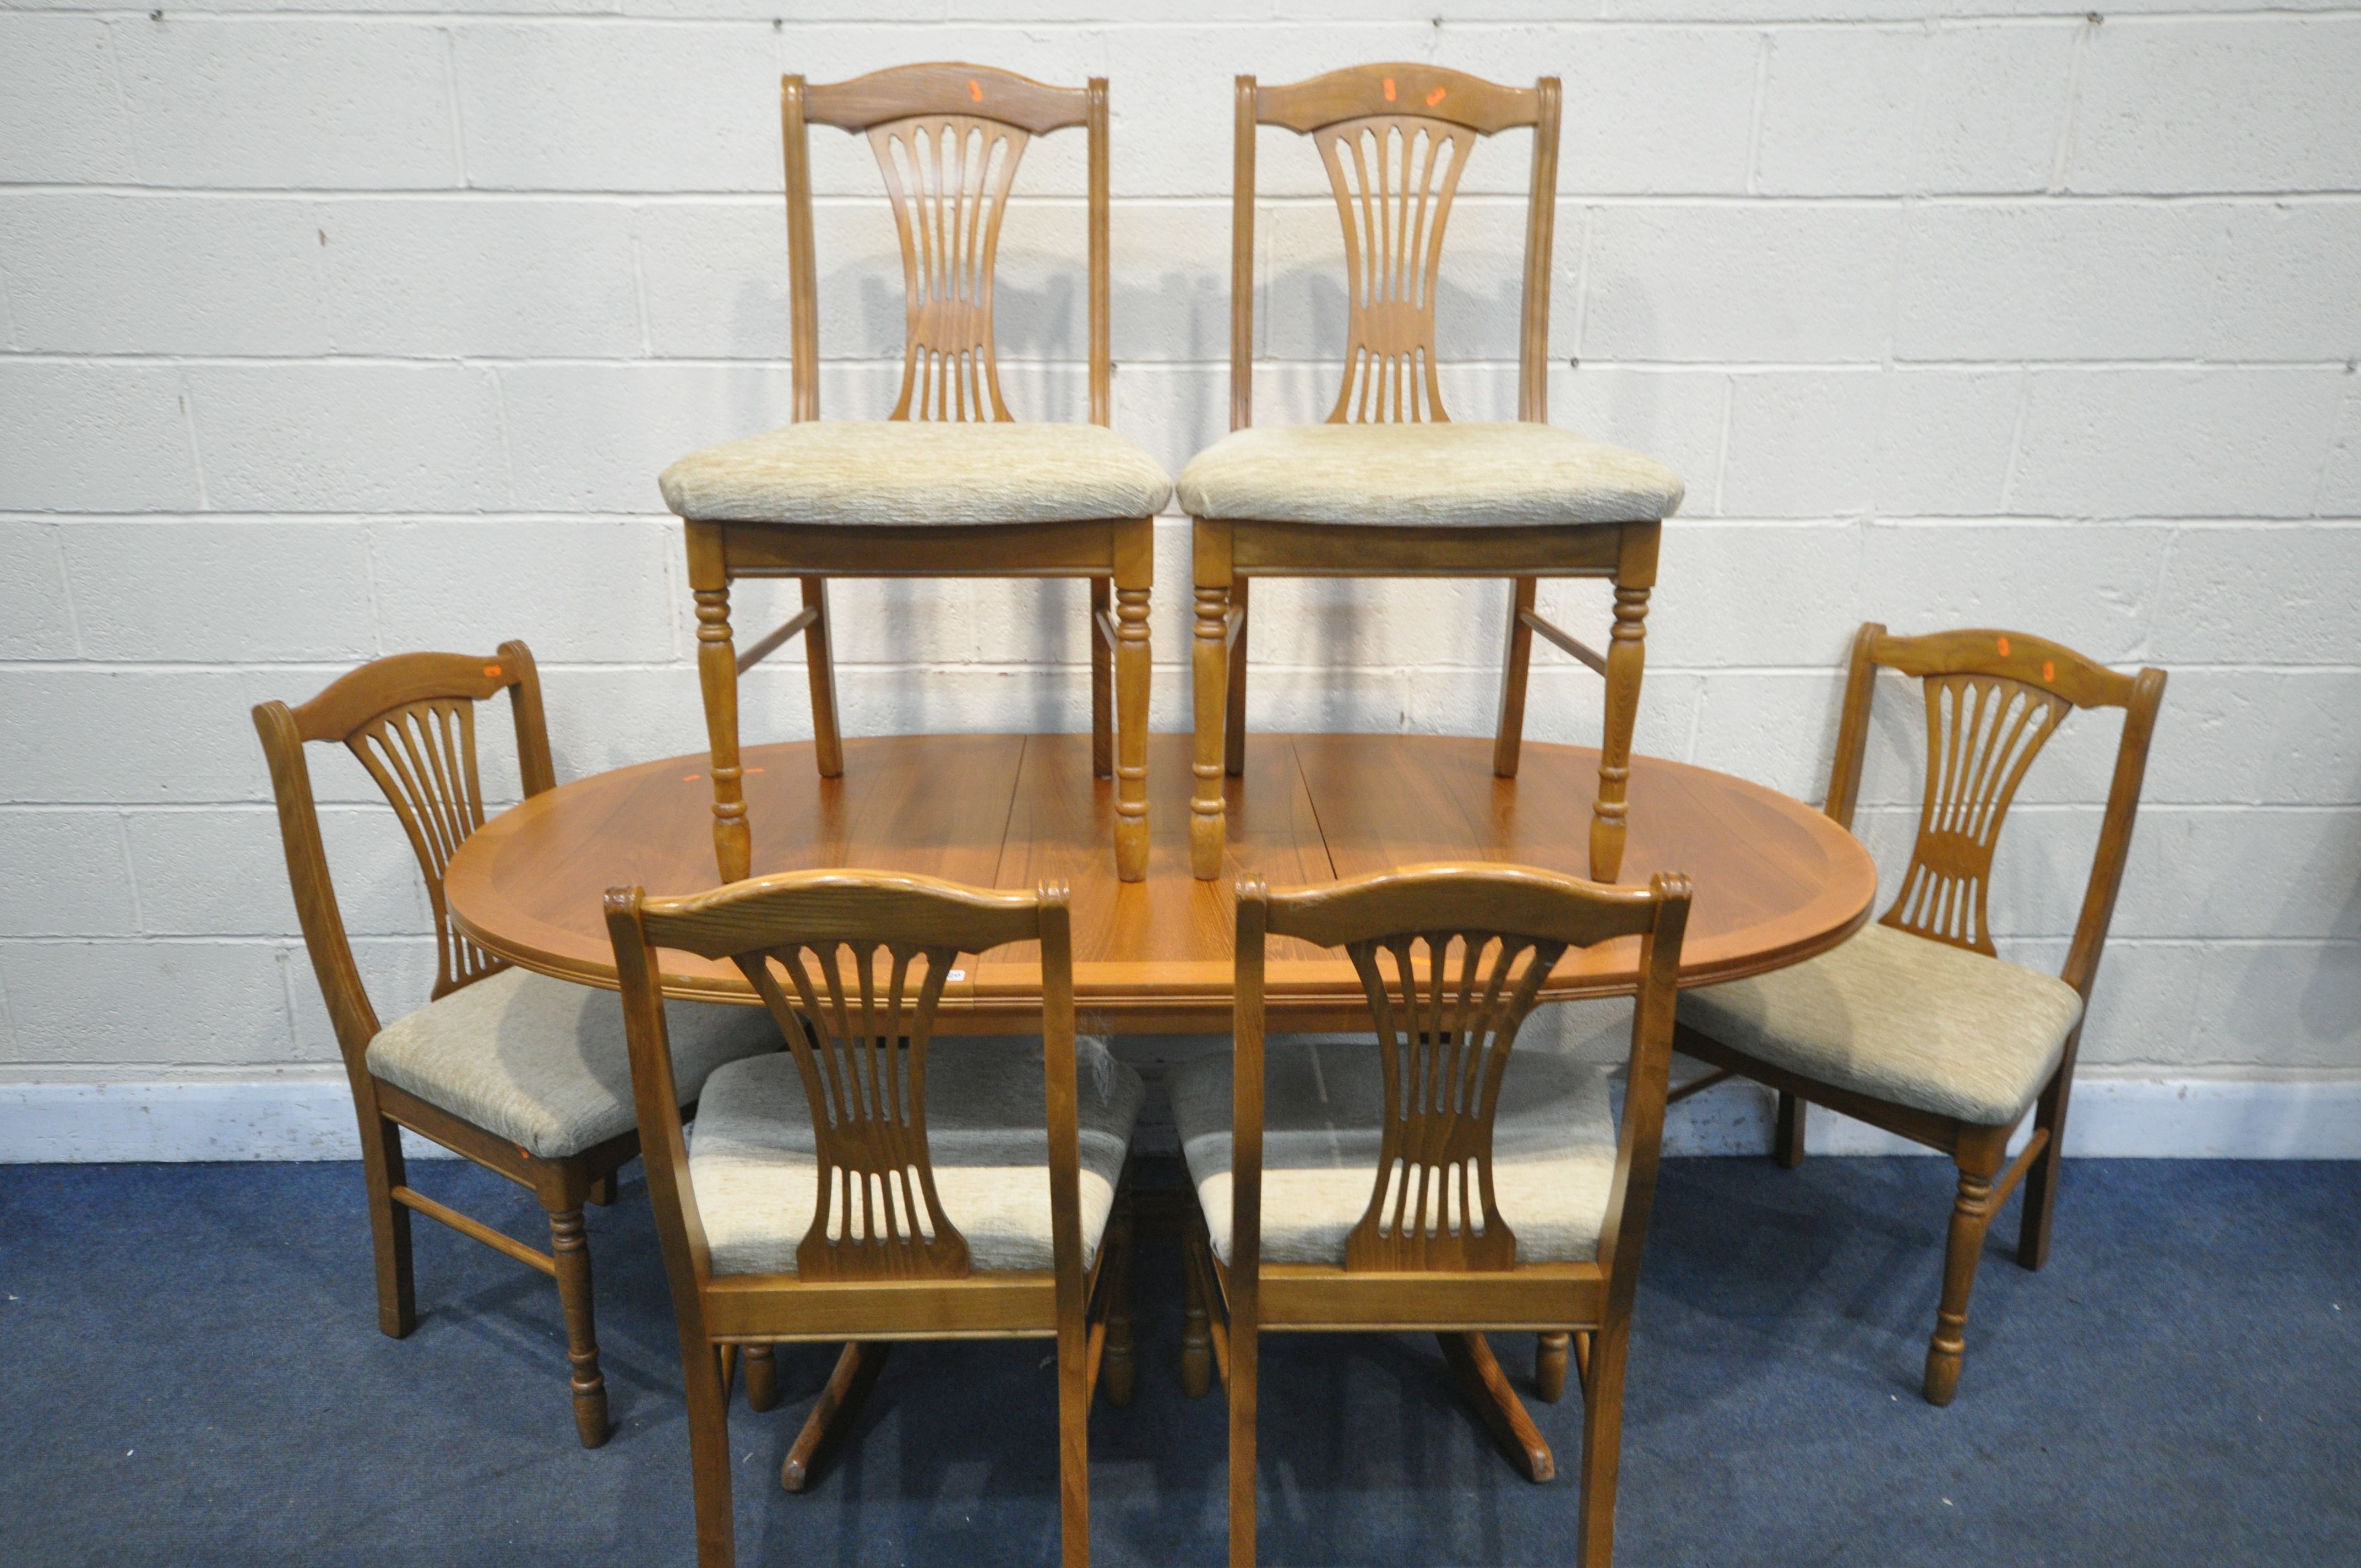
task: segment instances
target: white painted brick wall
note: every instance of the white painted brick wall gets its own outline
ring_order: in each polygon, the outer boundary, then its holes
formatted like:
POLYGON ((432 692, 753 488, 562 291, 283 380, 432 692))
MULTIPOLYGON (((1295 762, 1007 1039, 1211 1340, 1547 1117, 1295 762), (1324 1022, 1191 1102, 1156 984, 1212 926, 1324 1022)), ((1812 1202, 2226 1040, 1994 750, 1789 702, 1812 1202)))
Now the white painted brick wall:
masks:
MULTIPOLYGON (((1688 478, 1655 607, 1642 745, 1817 798, 1833 741, 1840 658, 1855 624, 2018 626, 2173 676, 2085 1059, 2125 1074, 2305 1075, 2361 1064, 2361 6, 2219 0, 1947 7, 1931 0, 1220 1, 1155 10, 1110 0, 818 0, 785 17, 774 0, 206 1, 185 10, 7 0, 0 15, 0 1078, 220 1080, 334 1060, 285 886, 249 704, 305 695, 376 653, 528 638, 544 662, 558 768, 567 776, 701 745, 677 540, 653 478, 681 450, 784 421, 789 394, 775 82, 784 69, 827 80, 914 58, 978 58, 1051 80, 1113 79, 1117 423, 1176 468, 1224 425, 1231 72, 1282 81, 1364 59, 1427 58, 1505 80, 1554 71, 1567 82, 1550 381, 1556 420, 1661 455, 1688 478)), ((1079 728, 1088 707, 1079 591, 1063 584, 853 585, 840 594, 843 698, 851 729, 1079 728)), ((1272 584, 1259 600, 1254 724, 1466 733, 1490 722, 1503 593, 1498 586, 1272 584)), ((1262 144, 1257 410, 1268 421, 1325 414, 1344 317, 1333 214, 1311 150, 1276 132, 1262 144)), ((1011 402, 1044 418, 1082 412, 1082 140, 1061 135, 1031 152, 1005 240, 1001 324, 1011 402)), ((824 402, 835 413, 882 414, 893 397, 901 313, 896 242, 859 140, 815 131, 824 402)), ((1464 183, 1441 307, 1449 398, 1466 418, 1511 413, 1526 137, 1480 148, 1464 183)), ((2071 926, 2111 759, 2112 723, 2080 719, 2028 779, 1993 898, 2012 953, 2054 966, 2071 926)), ((389 1013, 421 997, 433 962, 407 848, 357 766, 314 762, 346 922, 389 1013)), ((1921 741, 1915 693, 1885 681, 1860 828, 1890 876, 1908 852, 1921 741)), ((1186 532, 1159 526, 1155 724, 1185 726, 1186 532)), ((1598 683, 1550 655, 1536 673, 1532 733, 1586 740, 1598 725, 1598 683)), ((792 653, 748 680, 750 732, 808 731, 792 653)), ((481 730, 494 795, 517 789, 504 714, 481 730)), ((1595 585, 1548 587, 1562 620, 1603 622, 1595 585)), ((745 594, 748 625, 793 597, 766 586, 745 594)))

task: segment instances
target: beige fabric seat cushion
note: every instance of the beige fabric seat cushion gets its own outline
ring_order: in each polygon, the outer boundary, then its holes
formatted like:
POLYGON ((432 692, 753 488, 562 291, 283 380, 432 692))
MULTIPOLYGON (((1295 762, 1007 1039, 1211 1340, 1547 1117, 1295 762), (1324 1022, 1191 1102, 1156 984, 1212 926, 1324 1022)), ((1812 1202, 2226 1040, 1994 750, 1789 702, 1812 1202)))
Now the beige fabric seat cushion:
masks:
POLYGON ((1252 427, 1234 433, 1188 463, 1177 489, 1183 510, 1195 518, 1393 525, 1528 525, 1662 519, 1674 513, 1685 495, 1682 478, 1652 458, 1543 423, 1443 423, 1329 424, 1252 427))
MULTIPOLYGON (((512 968, 477 981, 387 1025, 368 1045, 366 1060, 372 1074, 544 1158, 569 1157, 633 1128, 636 1121, 621 1007, 617 994, 512 968)), ((727 1061, 779 1047, 779 1031, 762 1008, 672 1001, 665 1008, 677 1089, 683 1103, 695 1100, 711 1070, 727 1061)))
POLYGON ((1829 1085, 1980 1125, 2011 1124, 2028 1108, 2057 1067, 2067 1037, 2082 1015, 2081 996, 2062 981, 2001 960, 1873 923, 1826 955, 1765 975, 1682 993, 1681 1020, 1750 1057, 1829 1085))
POLYGON ((672 463, 658 480, 666 503, 677 515, 697 520, 842 524, 984 524, 1148 517, 1158 512, 1170 495, 1170 479, 1147 452, 1104 427, 1075 423, 816 421, 797 423, 700 450, 672 463))
MULTIPOLYGON (((1266 1042, 1265 1162, 1261 1210, 1262 1257, 1271 1263, 1344 1264, 1346 1239, 1367 1211, 1376 1181, 1383 1107, 1382 1065, 1371 1038, 1274 1037, 1266 1042)), ((1585 1061, 1566 1052, 1514 1048, 1504 1073, 1495 1129, 1494 1185, 1500 1217, 1516 1237, 1519 1263, 1593 1261, 1609 1202, 1617 1151, 1610 1078, 1621 1062, 1585 1061)), ((1218 1052, 1179 1064, 1168 1080, 1179 1137, 1217 1253, 1225 1264, 1230 1259, 1233 1077, 1230 1053, 1218 1052)))
MULTIPOLYGON (((930 1159, 944 1215, 968 1242, 971 1266, 975 1270, 1045 1270, 1053 1266, 1042 1046, 1038 1038, 965 1038, 936 1041, 928 1049, 926 1093, 930 1159)), ((690 1140, 690 1180, 716 1274, 795 1273, 798 1248, 811 1226, 817 1200, 818 1167, 808 1103, 795 1059, 785 1051, 724 1066, 708 1081, 690 1140)), ((1137 1072, 1085 1043, 1081 1053, 1079 1125, 1081 1226, 1087 1266, 1104 1234, 1145 1089, 1137 1072)))

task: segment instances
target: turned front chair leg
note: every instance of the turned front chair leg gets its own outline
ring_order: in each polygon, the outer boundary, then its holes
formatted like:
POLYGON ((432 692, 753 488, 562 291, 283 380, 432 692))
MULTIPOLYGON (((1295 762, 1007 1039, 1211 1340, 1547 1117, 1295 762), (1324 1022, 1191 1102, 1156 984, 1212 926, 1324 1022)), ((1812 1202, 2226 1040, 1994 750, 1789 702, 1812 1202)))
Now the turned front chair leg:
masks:
POLYGON ((1604 729, 1598 783, 1589 843, 1590 874, 1594 881, 1613 882, 1619 879, 1626 840, 1628 778, 1644 665, 1644 628, 1650 596, 1656 576, 1661 524, 1655 522, 1622 524, 1615 576, 1613 621, 1606 659, 1604 729))
POLYGON ((573 1401, 580 1441, 587 1449, 601 1446, 609 1435, 607 1398, 596 1346, 590 1264, 580 1207, 552 1211, 549 1219, 555 1278, 566 1327, 573 1401))
POLYGON ((406 1171, 399 1125, 377 1113, 373 1095, 360 1107, 365 1182, 371 1221, 379 1326, 388 1337, 401 1338, 412 1332, 417 1324, 410 1209, 391 1200, 391 1190, 406 1184, 406 1171))
POLYGON ((1227 625, 1231 583, 1229 532, 1218 524, 1196 523, 1194 549, 1193 742, 1191 851, 1192 875, 1198 880, 1213 881, 1220 875, 1225 838, 1225 728, 1228 685, 1227 625))
POLYGON ((1949 1225, 1942 1291, 1937 1325, 1927 1354, 1923 1389, 1926 1399, 1938 1407, 1949 1405, 1955 1396, 1964 1348, 1964 1325, 1969 1299, 1992 1212, 1992 1178, 1962 1168, 1960 1175, 1957 1198, 1949 1225))
POLYGON ((1089 613, 1088 641, 1091 652, 1091 700, 1093 778, 1106 779, 1115 776, 1114 696, 1113 651, 1103 627, 1114 619, 1113 586, 1111 577, 1093 576, 1089 579, 1089 613))
POLYGON ((1555 1403, 1562 1399, 1566 1382, 1572 1335, 1567 1332, 1542 1332, 1536 1336, 1534 1380, 1537 1397, 1546 1403, 1555 1403))
POLYGON ((1180 1352, 1180 1384, 1185 1398, 1202 1398, 1210 1390, 1213 1363, 1208 1305, 1201 1281, 1199 1250, 1204 1245, 1193 1218, 1183 1235, 1184 1310, 1180 1352))
POLYGON ((752 1411, 764 1412, 775 1407, 780 1398, 774 1349, 769 1344, 747 1343, 741 1346, 741 1354, 745 1380, 748 1406, 752 1411))
POLYGON ((1644 665, 1644 624, 1650 593, 1646 587, 1629 588, 1619 586, 1615 591, 1614 622, 1607 658, 1605 718, 1598 781, 1589 842, 1591 880, 1612 883, 1619 877, 1625 846, 1631 756, 1644 665))
POLYGON ((1132 1273, 1135 1231, 1130 1193, 1127 1182, 1118 1192, 1104 1245, 1110 1251, 1105 1267, 1114 1271, 1107 1284, 1106 1324, 1099 1382, 1113 1407, 1127 1407, 1134 1398, 1137 1374, 1132 1316, 1132 1273))
POLYGON ((830 624, 824 577, 807 576, 800 579, 803 606, 816 613, 804 634, 814 727, 815 761, 819 775, 829 779, 843 775, 843 759, 833 666, 830 624))
POLYGON ((1152 667, 1148 620, 1153 575, 1152 519, 1138 519, 1119 528, 1115 540, 1115 586, 1118 628, 1115 676, 1117 716, 1116 860, 1118 879, 1136 883, 1146 879, 1149 849, 1147 784, 1147 744, 1152 667))
POLYGON ((751 839, 743 797, 739 740, 738 675, 730 615, 730 592, 719 530, 712 524, 686 522, 689 576, 696 607, 698 673, 708 738, 714 845, 720 881, 728 883, 744 879, 751 864, 751 839))

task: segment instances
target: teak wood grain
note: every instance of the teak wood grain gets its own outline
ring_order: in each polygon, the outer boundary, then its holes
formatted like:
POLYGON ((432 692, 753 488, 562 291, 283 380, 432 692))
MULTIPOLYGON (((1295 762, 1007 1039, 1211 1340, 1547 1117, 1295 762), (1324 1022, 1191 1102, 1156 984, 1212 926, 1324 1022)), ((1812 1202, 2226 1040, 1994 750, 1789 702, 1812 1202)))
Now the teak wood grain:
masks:
POLYGON ((819 1454, 851 1420, 885 1342, 906 1337, 1052 1337, 1056 1343, 1063 1563, 1088 1563, 1088 1412, 1116 1289, 1127 1289, 1127 1269, 1111 1255, 1128 1233, 1111 1225, 1093 1268, 1085 1270, 1079 1190, 1079 1109, 1068 890, 1054 883, 1020 894, 916 876, 826 871, 782 873, 685 897, 651 897, 639 886, 611 888, 602 902, 621 990, 649 1187, 671 1285, 687 1389, 698 1559, 702 1568, 728 1568, 734 1560, 727 1353, 748 1348, 750 1371, 775 1343, 849 1340, 837 1376, 790 1453, 782 1482, 799 1491, 819 1454), (734 966, 762 992, 805 1083, 821 1194, 792 1273, 717 1276, 704 1228, 675 1091, 659 975, 664 949, 734 966), (936 1196, 925 1099, 927 1057, 946 977, 975 955, 1019 939, 1037 947, 1043 983, 1035 1018, 1043 1037, 1046 1149, 1053 1266, 1045 1271, 980 1271, 936 1196))
MULTIPOLYGON (((1105 80, 1060 88, 991 67, 945 61, 886 69, 841 83, 812 84, 795 73, 781 78, 794 420, 819 419, 818 287, 807 126, 831 126, 869 138, 894 213, 903 264, 906 309, 904 374, 892 421, 1011 421, 998 376, 993 308, 998 236, 1019 164, 1032 137, 1080 126, 1087 137, 1086 258, 1090 422, 1104 426, 1112 420, 1109 227, 1109 115, 1105 80)), ((1142 517, 941 526, 923 518, 853 525, 685 519, 688 571, 697 625, 699 682, 709 742, 712 854, 725 882, 747 875, 757 826, 748 808, 740 753, 739 679, 745 669, 796 635, 804 639, 814 724, 813 764, 824 777, 844 773, 826 582, 832 576, 1081 576, 1091 582, 1093 776, 1116 780, 1116 810, 1108 830, 1120 878, 1144 876, 1147 849, 1145 754, 1150 670, 1151 519, 1142 517), (740 654, 731 619, 731 584, 745 577, 796 577, 803 609, 740 654)))
MULTIPOLYGON (((1088 736, 950 735, 849 740, 858 778, 817 777, 806 742, 752 749, 746 781, 752 805, 772 827, 758 842, 757 872, 859 866, 1018 890, 1060 878, 1071 883, 1075 987, 1089 1030, 1222 1031, 1231 1017, 1235 902, 1231 884, 1191 878, 1185 811, 1156 814, 1146 882, 1120 883, 1100 851, 1115 807, 1110 784, 1087 777, 1088 736)), ((1268 736, 1228 785, 1231 868, 1284 885, 1312 885, 1425 861, 1506 862, 1582 875, 1596 751, 1537 742, 1518 779, 1493 773, 1489 741, 1467 737, 1268 736)), ((458 928, 490 952, 549 974, 610 988, 618 982, 598 910, 605 887, 620 880, 685 891, 715 885, 706 824, 706 758, 692 756, 636 765, 565 785, 495 817, 453 857, 446 887, 458 928)), ((1727 774, 1644 756, 1633 759, 1629 863, 1639 872, 1686 870, 1698 887, 1683 951, 1683 985, 1764 972, 1833 947, 1866 919, 1876 885, 1874 863, 1850 833, 1813 807, 1727 774)), ((1290 1027, 1366 1025, 1367 1003, 1351 962, 1312 946, 1274 938, 1267 972, 1271 1014, 1290 1027)), ((946 982, 939 1031, 1032 1033, 1039 1003, 1038 956, 1019 942, 985 956, 946 982)), ((1543 993, 1546 1000, 1629 992, 1637 981, 1635 943, 1568 952, 1543 993)), ((667 994, 752 1003, 754 993, 733 966, 667 951, 662 978, 667 994)), ((1153 777, 1168 802, 1189 788, 1184 736, 1152 736, 1153 777)))
POLYGON ((1229 1395, 1231 1565, 1250 1568, 1256 1558, 1257 1408, 1260 1334, 1275 1330, 1434 1330, 1469 1399, 1531 1480, 1550 1479, 1554 1457, 1492 1356, 1484 1331, 1515 1327, 1581 1337, 1586 1409, 1575 1557, 1586 1568, 1605 1568, 1611 1562, 1625 1352, 1661 1146, 1681 953, 1693 895, 1686 876, 1660 871, 1646 889, 1609 887, 1525 867, 1441 865, 1396 868, 1328 885, 1273 892, 1257 877, 1240 878, 1236 897, 1230 1260, 1213 1255, 1202 1216, 1186 1230, 1189 1332, 1182 1386, 1192 1394, 1209 1387, 1207 1360, 1219 1364, 1229 1395), (1560 953, 1612 943, 1636 946, 1635 1003, 1617 1158, 1593 1261, 1520 1266, 1516 1240, 1493 1201, 1492 1139, 1500 1085, 1516 1036, 1560 953), (1266 1264, 1260 1257, 1268 943, 1278 937, 1345 953, 1366 993, 1384 1080, 1379 1144, 1367 1207, 1338 1264, 1266 1264))
MULTIPOLYGON (((2130 844, 2150 742, 2167 677, 2160 669, 2116 673, 2053 641, 2021 632, 1978 628, 1899 638, 1873 621, 1861 627, 1853 644, 1826 807, 1830 821, 1850 829, 1863 771, 1877 670, 1887 668, 1921 680, 1925 702, 1926 768, 1920 820, 1910 863, 1881 925, 1991 957, 1996 952, 1985 916, 1987 882, 1999 835, 2018 784, 2058 727, 2075 708, 2120 707, 2125 715, 2099 839, 2061 978, 2089 1004, 2130 844)), ((1922 1388, 1929 1402, 1947 1406, 1955 1396, 1963 1355, 1967 1304, 1991 1220, 2021 1181, 2026 1191, 2017 1255, 2021 1266, 2037 1270, 2048 1258, 2067 1113, 2082 1024, 2079 1020, 2032 1111, 2036 1124, 2026 1146, 2012 1160, 2006 1148, 2022 1120, 1985 1126, 1883 1102, 1763 1062, 1684 1022, 1676 1036, 1684 1052, 1778 1091, 1775 1156, 1790 1168, 1804 1157, 1807 1103, 1817 1102, 1952 1156, 1960 1172, 1936 1329, 1928 1343, 1922 1388)))
MULTIPOLYGON (((1557 78, 1516 89, 1425 63, 1354 66, 1294 84, 1267 87, 1241 75, 1235 85, 1231 318, 1231 429, 1251 425, 1258 129, 1274 125, 1312 137, 1328 175, 1344 236, 1348 302, 1346 365, 1328 422, 1447 422, 1438 376, 1434 307, 1446 226, 1461 176, 1479 137, 1529 126, 1532 139, 1521 310, 1518 419, 1546 423, 1549 305, 1561 107, 1557 78)), ((1533 630, 1601 672, 1607 684, 1602 740, 1591 807, 1587 874, 1613 883, 1625 855, 1631 747, 1643 674, 1645 618, 1658 567, 1659 519, 1496 527, 1373 526, 1342 514, 1322 522, 1192 519, 1194 788, 1191 799, 1192 874, 1208 881, 1221 876, 1228 826, 1223 780, 1244 765, 1250 581, 1256 576, 1510 576, 1512 591, 1492 762, 1496 773, 1512 779, 1520 769, 1533 630), (1595 655, 1534 613, 1536 582, 1543 576, 1606 576, 1615 585, 1609 652, 1595 655)))
POLYGON ((556 787, 536 665, 525 643, 510 641, 490 656, 420 652, 392 655, 352 670, 301 706, 268 700, 252 710, 271 776, 288 872, 308 954, 338 1042, 358 1119, 364 1179, 373 1235, 379 1328, 392 1338, 409 1335, 417 1321, 409 1214, 418 1212, 555 1278, 566 1327, 574 1411, 582 1444, 596 1448, 609 1436, 608 1406, 596 1343, 590 1263, 581 1210, 586 1201, 613 1202, 613 1172, 638 1154, 637 1135, 629 1133, 565 1158, 544 1158, 372 1073, 366 1055, 381 1025, 351 952, 321 833, 306 745, 345 744, 383 791, 410 839, 426 886, 436 941, 439 973, 428 999, 438 999, 510 966, 468 938, 447 905, 449 866, 485 823, 474 729, 477 705, 505 691, 511 697, 522 791, 528 800, 544 798, 556 787), (400 1129, 405 1127, 532 1190, 549 1215, 551 1250, 545 1255, 409 1187, 400 1129))

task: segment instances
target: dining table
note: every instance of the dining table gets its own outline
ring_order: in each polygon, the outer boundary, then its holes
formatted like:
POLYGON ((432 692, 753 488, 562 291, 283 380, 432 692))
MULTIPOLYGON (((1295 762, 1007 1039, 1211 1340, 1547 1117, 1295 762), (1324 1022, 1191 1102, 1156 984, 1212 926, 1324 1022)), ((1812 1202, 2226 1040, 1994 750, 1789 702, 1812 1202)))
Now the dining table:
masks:
MULTIPOLYGON (((1078 1027, 1094 1034, 1225 1033, 1231 1021, 1236 878, 1256 873, 1275 888, 1314 885, 1420 863, 1511 862, 1585 876, 1598 752, 1587 747, 1529 742, 1517 778, 1495 776, 1490 739, 1406 734, 1256 734, 1240 774, 1228 778, 1225 874, 1208 883, 1190 874, 1191 737, 1157 734, 1148 747, 1150 860, 1144 882, 1117 880, 1114 781, 1093 778, 1088 734, 972 734, 846 738, 842 775, 821 777, 807 740, 751 747, 743 754, 753 874, 835 867, 923 874, 1011 891, 1062 881, 1070 889, 1078 1027)), ((543 974, 612 990, 618 983, 601 905, 607 889, 634 885, 664 896, 717 886, 707 757, 700 753, 642 762, 584 777, 527 798, 489 820, 461 845, 447 865, 445 894, 456 926, 489 953, 543 974)), ((1743 978, 1797 962, 1838 946, 1866 920, 1877 886, 1876 866, 1859 841, 1818 809, 1758 784, 1708 768, 1637 754, 1628 784, 1629 836, 1620 880, 1643 884, 1654 872, 1686 872, 1696 889, 1679 975, 1684 988, 1743 978)), ((942 1034, 1034 1033, 1039 1027, 1038 952, 1028 943, 967 957, 947 984, 935 1027, 942 1034)), ((1274 938, 1266 979, 1271 1026, 1311 1031, 1368 1025, 1362 982, 1344 952, 1274 938)), ((1627 993, 1636 986, 1636 938, 1566 952, 1542 992, 1545 1002, 1627 993)), ((666 951, 662 981, 668 997, 757 1003, 759 998, 732 964, 666 951)))

